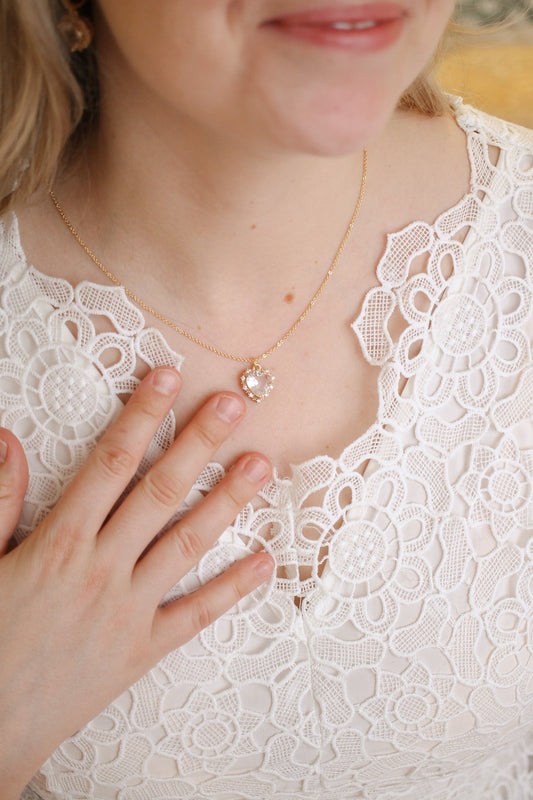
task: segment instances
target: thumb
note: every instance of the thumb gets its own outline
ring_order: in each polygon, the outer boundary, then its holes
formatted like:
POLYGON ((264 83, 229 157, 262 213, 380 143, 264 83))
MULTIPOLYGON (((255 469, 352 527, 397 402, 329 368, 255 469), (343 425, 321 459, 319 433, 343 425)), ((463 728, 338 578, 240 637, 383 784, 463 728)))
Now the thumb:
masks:
POLYGON ((16 436, 6 429, 0 427, 0 556, 6 553, 9 540, 20 518, 24 496, 28 485, 28 468, 26 458, 22 447, 16 436))

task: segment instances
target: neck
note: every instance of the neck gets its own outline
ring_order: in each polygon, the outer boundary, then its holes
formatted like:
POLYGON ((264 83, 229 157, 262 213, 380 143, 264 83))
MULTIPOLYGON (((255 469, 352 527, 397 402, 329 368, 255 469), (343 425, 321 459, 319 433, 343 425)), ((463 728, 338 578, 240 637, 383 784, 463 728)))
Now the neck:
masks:
MULTIPOLYGON (((353 211, 360 187, 362 154, 336 159, 307 156, 259 156, 219 141, 207 142, 198 137, 165 138, 159 130, 125 131, 119 136, 108 136, 105 123, 90 149, 86 173, 90 178, 86 192, 77 193, 86 198, 86 212, 77 216, 82 234, 110 269, 127 285, 172 318, 174 310, 160 307, 166 296, 181 297, 186 308, 202 308, 202 317, 216 318, 222 307, 238 309, 244 302, 252 313, 288 298, 296 301, 287 311, 289 318, 311 297, 330 265, 353 211), (149 263, 148 280, 142 284, 149 263)), ((71 207, 72 196, 65 198, 65 207, 71 207)), ((190 320, 179 312, 185 325, 190 320)))
POLYGON ((176 270, 176 253, 182 264, 186 265, 189 284, 207 282, 216 296, 221 281, 243 285, 243 281, 255 284, 259 272, 279 286, 279 276, 287 276, 287 266, 299 252, 308 260, 313 255, 319 256, 311 232, 319 218, 330 235, 325 242, 326 253, 333 249, 352 213, 359 187, 361 155, 335 160, 308 156, 258 157, 222 142, 205 143, 197 138, 167 142, 154 130, 151 140, 145 134, 125 148, 122 136, 120 152, 116 152, 113 140, 101 135, 93 150, 92 191, 97 201, 92 207, 98 209, 98 226, 105 247, 110 246, 117 230, 136 243, 140 251, 146 243, 164 273, 176 270))
MULTIPOLYGON (((238 141, 225 138, 216 130, 200 126, 151 97, 134 95, 117 80, 108 82, 103 93, 100 126, 87 151, 86 159, 71 184, 60 188, 60 200, 85 240, 122 282, 167 317, 179 319, 186 327, 209 318, 217 331, 221 320, 244 306, 255 316, 293 297, 295 303, 286 307, 287 324, 303 309, 327 271, 353 212, 361 180, 362 153, 335 158, 309 155, 259 146, 252 150, 246 137, 238 141)), ((266 328, 277 331, 278 324, 269 323, 267 311, 266 328)))

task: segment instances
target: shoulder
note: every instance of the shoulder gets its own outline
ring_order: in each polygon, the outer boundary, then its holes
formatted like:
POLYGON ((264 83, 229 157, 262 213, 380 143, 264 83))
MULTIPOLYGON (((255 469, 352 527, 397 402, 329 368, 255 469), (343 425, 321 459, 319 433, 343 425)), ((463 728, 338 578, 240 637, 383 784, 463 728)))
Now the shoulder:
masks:
POLYGON ((0 216, 0 244, 3 250, 7 248, 14 248, 16 249, 19 242, 18 222, 16 214, 13 212, 8 212, 0 216))
POLYGON ((17 217, 12 211, 0 217, 0 284, 4 285, 12 281, 14 277, 27 267, 26 260, 21 244, 17 217))
POLYGON ((471 169, 471 188, 469 199, 477 204, 476 213, 483 224, 477 224, 478 236, 492 240, 512 261, 518 255, 529 284, 533 286, 533 131, 510 122, 496 118, 453 98, 456 123, 466 132, 471 169))
MULTIPOLYGON (((525 157, 525 161, 528 161, 527 157, 533 157, 533 130, 529 129, 508 121, 495 117, 462 102, 461 98, 451 97, 450 99, 454 115, 458 124, 468 135, 472 135, 483 141, 489 146, 496 147, 505 152, 513 151, 525 157)), ((529 177, 533 183, 533 163, 530 161, 524 165, 529 177)))

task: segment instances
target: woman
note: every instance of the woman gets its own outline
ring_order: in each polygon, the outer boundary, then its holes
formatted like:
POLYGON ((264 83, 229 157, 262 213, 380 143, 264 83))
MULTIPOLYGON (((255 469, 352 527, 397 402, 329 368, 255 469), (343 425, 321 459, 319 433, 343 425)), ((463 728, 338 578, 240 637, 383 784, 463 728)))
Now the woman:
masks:
POLYGON ((533 143, 529 134, 440 96, 425 73, 453 8, 451 0, 325 3, 314 0, 164 0, 155 8, 141 0, 37 4, 22 1, 3 5, 4 97, 1 405, 4 443, 3 539, 22 542, 0 559, 2 614, 0 760, 4 798, 43 798, 338 799, 533 797, 528 761, 533 694, 531 669, 533 454, 531 411, 533 143), (70 44, 88 111, 65 147, 58 131, 69 126, 77 89, 58 57, 59 30, 70 44))

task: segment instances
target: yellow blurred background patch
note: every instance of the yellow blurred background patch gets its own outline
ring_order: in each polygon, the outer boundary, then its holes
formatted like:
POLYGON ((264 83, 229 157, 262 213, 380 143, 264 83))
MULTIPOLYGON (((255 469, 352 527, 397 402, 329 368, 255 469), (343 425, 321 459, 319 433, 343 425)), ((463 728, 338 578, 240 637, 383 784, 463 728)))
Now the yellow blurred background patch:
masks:
POLYGON ((452 39, 450 48, 438 70, 438 77, 446 90, 461 96, 468 102, 492 114, 533 129, 533 0, 476 0, 464 0, 458 7, 457 19, 468 27, 470 34, 456 34, 452 39), (504 20, 504 24, 493 25, 495 19, 504 20))
POLYGON ((453 50, 445 58, 439 69, 439 79, 446 90, 463 97, 465 101, 492 114, 528 127, 533 128, 533 46, 528 44, 494 43, 475 46, 463 46, 453 50))

